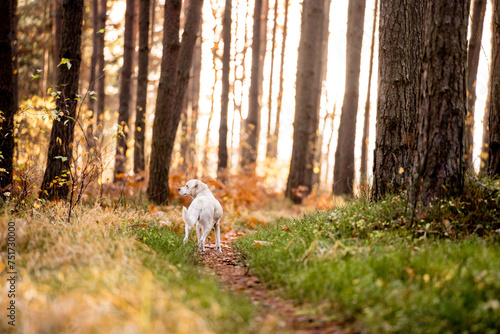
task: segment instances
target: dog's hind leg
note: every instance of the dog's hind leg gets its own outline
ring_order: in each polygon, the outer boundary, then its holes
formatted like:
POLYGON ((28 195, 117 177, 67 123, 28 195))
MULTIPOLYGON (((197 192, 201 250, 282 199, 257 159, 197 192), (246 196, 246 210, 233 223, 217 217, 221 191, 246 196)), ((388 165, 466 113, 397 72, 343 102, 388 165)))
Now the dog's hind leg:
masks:
POLYGON ((220 241, 220 218, 215 224, 215 229, 216 245, 216 249, 218 252, 222 252, 220 241))
MULTIPOLYGON (((210 228, 205 228, 207 229, 203 230, 203 234, 202 234, 200 239, 198 239, 198 243, 199 251, 201 252, 205 252, 205 241, 207 237, 210 232, 210 228)), ((204 226, 206 226, 205 224, 204 226)))
POLYGON ((201 236, 203 231, 202 230, 201 224, 197 224, 196 226, 197 240, 200 240, 201 236))
POLYGON ((188 224, 185 224, 185 237, 183 241, 185 243, 187 243, 189 236, 189 235, 191 228, 188 224))

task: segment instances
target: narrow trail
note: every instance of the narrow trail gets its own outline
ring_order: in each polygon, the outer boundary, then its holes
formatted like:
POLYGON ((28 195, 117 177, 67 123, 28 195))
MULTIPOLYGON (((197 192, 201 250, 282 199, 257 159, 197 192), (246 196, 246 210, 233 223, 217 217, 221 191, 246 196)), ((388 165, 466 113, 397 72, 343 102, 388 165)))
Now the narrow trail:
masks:
POLYGON ((294 301, 280 297, 280 289, 271 289, 261 282, 258 277, 252 274, 231 247, 231 243, 240 236, 235 232, 228 232, 221 237, 222 253, 216 252, 213 237, 206 245, 206 252, 200 255, 205 265, 219 277, 225 289, 247 294, 255 305, 260 309, 259 321, 263 324, 259 333, 273 333, 330 334, 349 333, 353 332, 341 328, 338 322, 332 321, 327 314, 321 315, 305 312, 303 306, 296 305, 294 301))

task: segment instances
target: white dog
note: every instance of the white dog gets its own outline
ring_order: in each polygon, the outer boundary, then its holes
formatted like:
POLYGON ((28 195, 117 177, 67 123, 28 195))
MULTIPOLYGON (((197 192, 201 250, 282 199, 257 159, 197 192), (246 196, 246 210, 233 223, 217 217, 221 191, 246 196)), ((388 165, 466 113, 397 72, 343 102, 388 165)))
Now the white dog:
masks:
POLYGON ((185 234, 184 243, 186 243, 191 230, 196 224, 196 230, 198 241, 198 248, 200 252, 205 252, 205 240, 213 227, 215 227, 216 245, 216 250, 222 252, 220 244, 220 220, 223 213, 222 206, 205 184, 198 180, 194 179, 187 182, 185 187, 178 188, 178 192, 182 195, 190 195, 194 200, 190 205, 189 210, 184 207, 182 217, 185 224, 185 234))

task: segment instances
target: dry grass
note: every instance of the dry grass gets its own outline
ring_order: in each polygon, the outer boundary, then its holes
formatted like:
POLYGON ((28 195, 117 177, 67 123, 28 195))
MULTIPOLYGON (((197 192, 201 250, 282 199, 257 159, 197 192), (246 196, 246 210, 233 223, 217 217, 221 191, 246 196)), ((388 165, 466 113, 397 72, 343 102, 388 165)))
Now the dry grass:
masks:
MULTIPOLYGON (((14 220, 16 224, 16 264, 20 278, 17 282, 15 302, 17 306, 16 329, 18 333, 206 333, 216 332, 213 325, 207 322, 207 316, 216 311, 221 305, 214 305, 203 311, 196 300, 186 301, 186 291, 175 284, 156 277, 152 270, 142 264, 145 258, 155 256, 155 252, 127 232, 127 225, 149 219, 144 211, 103 209, 99 207, 89 209, 78 207, 71 223, 66 222, 66 208, 59 204, 51 204, 14 217, 4 213, 0 219, 0 243, 1 265, 6 264, 7 238, 7 223, 14 220)), ((158 259, 158 265, 169 268, 173 277, 182 275, 174 265, 158 259)), ((0 308, 5 310, 9 301, 6 297, 7 284, 3 283, 0 301, 0 308)), ((169 216, 175 225, 179 216, 175 211, 163 214, 169 216)), ((2 319, 0 326, 2 332, 9 330, 6 321, 2 319)))

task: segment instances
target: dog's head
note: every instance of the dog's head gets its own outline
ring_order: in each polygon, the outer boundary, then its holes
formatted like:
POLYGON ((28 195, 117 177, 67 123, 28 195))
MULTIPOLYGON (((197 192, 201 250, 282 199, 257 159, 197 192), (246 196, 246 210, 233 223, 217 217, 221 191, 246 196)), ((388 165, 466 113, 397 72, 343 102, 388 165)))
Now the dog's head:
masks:
POLYGON ((205 184, 199 180, 195 179, 188 181, 184 187, 178 188, 178 192, 182 195, 187 195, 196 198, 197 195, 204 190, 208 188, 206 184, 205 184))

